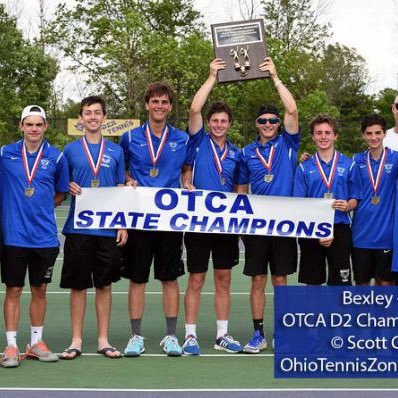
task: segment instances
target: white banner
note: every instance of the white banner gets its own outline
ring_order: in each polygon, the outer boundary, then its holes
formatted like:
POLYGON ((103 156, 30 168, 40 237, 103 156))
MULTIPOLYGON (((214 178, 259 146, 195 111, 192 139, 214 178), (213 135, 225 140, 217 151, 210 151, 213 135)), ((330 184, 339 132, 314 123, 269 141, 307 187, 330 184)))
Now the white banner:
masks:
POLYGON ((76 229, 119 229, 123 228, 134 229, 215 233, 269 235, 291 237, 316 238, 325 238, 333 236, 334 211, 331 207, 332 199, 299 198, 236 194, 201 190, 190 191, 178 189, 138 187, 112 187, 108 188, 82 188, 82 194, 77 196, 74 223, 76 229))

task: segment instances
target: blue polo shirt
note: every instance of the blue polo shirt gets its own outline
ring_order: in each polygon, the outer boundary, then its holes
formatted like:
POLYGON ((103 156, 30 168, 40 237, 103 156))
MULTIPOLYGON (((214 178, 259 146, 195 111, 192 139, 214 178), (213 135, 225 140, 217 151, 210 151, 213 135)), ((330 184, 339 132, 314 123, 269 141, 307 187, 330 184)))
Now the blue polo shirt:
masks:
MULTIPOLYGON (((354 161, 337 151, 338 158, 337 161, 337 166, 332 184, 330 190, 333 194, 333 199, 349 200, 354 199, 360 200, 362 197, 362 183, 359 174, 358 168, 354 161)), ((300 197, 323 198, 325 193, 329 191, 323 181, 320 173, 316 165, 315 156, 312 157, 298 166, 295 174, 293 196, 300 197)), ((335 210, 334 224, 351 224, 350 217, 348 213, 335 210)), ((327 163, 320 159, 321 166, 327 178, 330 175, 333 159, 327 163)))
POLYGON ((250 183, 251 189, 251 193, 259 195, 288 196, 292 195, 293 182, 297 159, 297 154, 300 138, 300 134, 290 135, 283 129, 282 133, 273 139, 264 144, 261 143, 259 139, 243 148, 241 158, 239 173, 238 183, 243 185, 250 183), (271 172, 269 173, 262 163, 256 153, 256 147, 267 162, 268 161, 272 145, 275 150, 271 172), (263 179, 266 174, 272 174, 274 178, 269 183, 263 179))
MULTIPOLYGON (((393 243, 394 205, 395 201, 396 185, 398 173, 398 153, 386 148, 386 158, 377 193, 380 199, 379 205, 373 205, 370 200, 375 194, 369 178, 366 159, 369 151, 365 151, 361 153, 354 155, 353 159, 358 166, 363 189, 363 197, 355 211, 352 224, 353 240, 353 247, 372 249, 392 249, 393 243)), ((377 172, 381 162, 381 158, 375 161, 370 155, 370 163, 374 181, 376 181, 377 172)))
MULTIPOLYGON (((112 187, 125 183, 125 166, 122 148, 117 144, 105 139, 105 146, 101 164, 97 178, 100 180, 100 187, 112 187)), ((71 180, 82 187, 91 187, 91 180, 94 178, 93 173, 83 147, 82 140, 80 139, 67 145, 64 149, 64 154, 68 162, 70 176, 71 180)), ((72 196, 71 204, 68 216, 64 226, 63 233, 68 234, 72 233, 79 234, 114 237, 116 236, 116 230, 97 229, 75 229, 73 223, 75 204, 75 197, 72 196)), ((95 165, 97 162, 100 150, 100 144, 92 144, 88 143, 88 147, 95 165)))
MULTIPOLYGON (((180 180, 181 176, 181 169, 186 160, 188 137, 187 133, 167 124, 169 133, 162 151, 155 166, 158 170, 158 174, 155 178, 150 176, 150 170, 154 167, 152 161, 145 133, 148 121, 141 126, 129 131, 122 136, 121 143, 124 153, 125 162, 128 168, 130 175, 137 181, 139 186, 152 187, 179 188, 181 184, 180 180)), ((151 136, 155 154, 160 146, 161 139, 151 133, 151 136)))
MULTIPOLYGON (((240 158, 240 149, 228 141, 226 142, 227 154, 223 161, 220 160, 222 167, 222 172, 220 176, 216 163, 211 143, 211 138, 209 134, 205 132, 203 126, 200 131, 194 135, 189 136, 187 163, 193 167, 193 184, 196 188, 210 190, 228 192, 233 192, 235 184, 237 184, 240 158), (222 185, 221 177, 226 183, 222 185)), ((217 153, 219 160, 224 153, 225 147, 222 150, 213 140, 214 147, 217 153)))
MULTIPOLYGON (((67 163, 65 158, 61 152, 44 140, 42 156, 31 186, 34 190, 34 194, 30 197, 26 196, 24 192, 28 185, 22 158, 22 148, 24 140, 1 147, 0 154, 2 213, 2 224, 4 243, 6 245, 30 248, 46 248, 59 246, 54 207, 54 193, 66 193, 69 189, 69 179, 67 163)), ((31 172, 38 153, 27 153, 27 158, 30 172, 31 172)))

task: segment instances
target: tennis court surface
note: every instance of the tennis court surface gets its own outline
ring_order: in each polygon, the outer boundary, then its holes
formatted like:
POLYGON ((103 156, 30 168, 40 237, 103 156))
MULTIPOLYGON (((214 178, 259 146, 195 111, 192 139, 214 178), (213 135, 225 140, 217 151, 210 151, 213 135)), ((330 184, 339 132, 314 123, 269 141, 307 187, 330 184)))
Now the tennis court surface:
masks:
MULTIPOLYGON (((209 272, 202 298, 198 328, 198 335, 203 354, 199 357, 171 358, 162 353, 159 343, 165 333, 165 323, 162 308, 160 284, 153 280, 147 286, 146 309, 141 330, 145 338, 146 353, 138 358, 107 359, 96 353, 96 326, 93 291, 89 292, 84 334, 83 355, 75 360, 48 364, 25 359, 17 369, 0 369, 0 397, 35 396, 48 397, 61 396, 97 397, 110 396, 123 397, 135 391, 145 397, 193 396, 198 398, 212 395, 238 397, 282 396, 307 397, 316 394, 323 397, 341 396, 360 397, 375 396, 373 389, 384 390, 383 397, 390 397, 398 387, 398 379, 273 379, 273 352, 271 347, 273 324, 273 294, 271 286, 267 295, 266 322, 269 348, 260 355, 219 353, 213 349, 215 334, 215 318, 213 302, 213 280, 209 272)), ((68 292, 59 288, 58 284, 63 254, 62 250, 57 261, 54 279, 48 290, 48 304, 44 337, 47 344, 57 354, 69 345, 70 339, 69 298, 68 292)), ((249 298, 250 280, 241 274, 243 262, 235 268, 233 275, 231 312, 229 332, 244 344, 250 338, 252 331, 249 298)), ((130 336, 130 325, 127 307, 127 281, 123 280, 114 285, 113 305, 110 332, 110 342, 119 349, 123 350, 130 336)), ((23 351, 30 337, 30 329, 28 313, 29 294, 27 290, 22 298, 21 319, 18 338, 20 350, 23 351)), ((183 294, 186 284, 186 276, 181 281, 181 308, 177 335, 181 341, 184 335, 183 306, 183 294)), ((62 228, 67 212, 67 206, 61 206, 57 211, 58 227, 62 228)), ((4 285, 0 297, 4 298, 4 285)), ((289 283, 295 283, 294 277, 289 283)))

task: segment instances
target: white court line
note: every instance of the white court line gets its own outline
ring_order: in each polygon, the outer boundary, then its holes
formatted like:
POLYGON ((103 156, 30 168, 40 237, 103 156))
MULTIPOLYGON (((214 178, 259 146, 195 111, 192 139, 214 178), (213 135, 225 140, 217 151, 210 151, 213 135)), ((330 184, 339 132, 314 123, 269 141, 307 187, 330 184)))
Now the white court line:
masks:
POLYGON ((398 388, 298 388, 294 387, 290 388, 262 388, 244 389, 240 388, 230 389, 209 389, 211 388, 203 389, 177 389, 173 388, 151 389, 152 388, 144 389, 118 389, 84 388, 29 388, 7 387, 0 387, 0 391, 62 391, 93 392, 161 392, 165 393, 170 392, 284 392, 288 393, 305 392, 352 392, 374 392, 378 391, 393 392, 398 391, 398 388))

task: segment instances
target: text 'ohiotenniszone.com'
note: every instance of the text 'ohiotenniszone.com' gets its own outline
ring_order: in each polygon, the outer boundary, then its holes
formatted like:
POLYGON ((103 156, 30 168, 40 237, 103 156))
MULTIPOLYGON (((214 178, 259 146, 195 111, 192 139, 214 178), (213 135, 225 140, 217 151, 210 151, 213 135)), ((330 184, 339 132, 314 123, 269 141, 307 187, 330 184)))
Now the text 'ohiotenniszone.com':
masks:
POLYGON ((398 378, 398 289, 394 287, 366 287, 282 286, 275 288, 275 363, 274 373, 276 378, 398 378))

